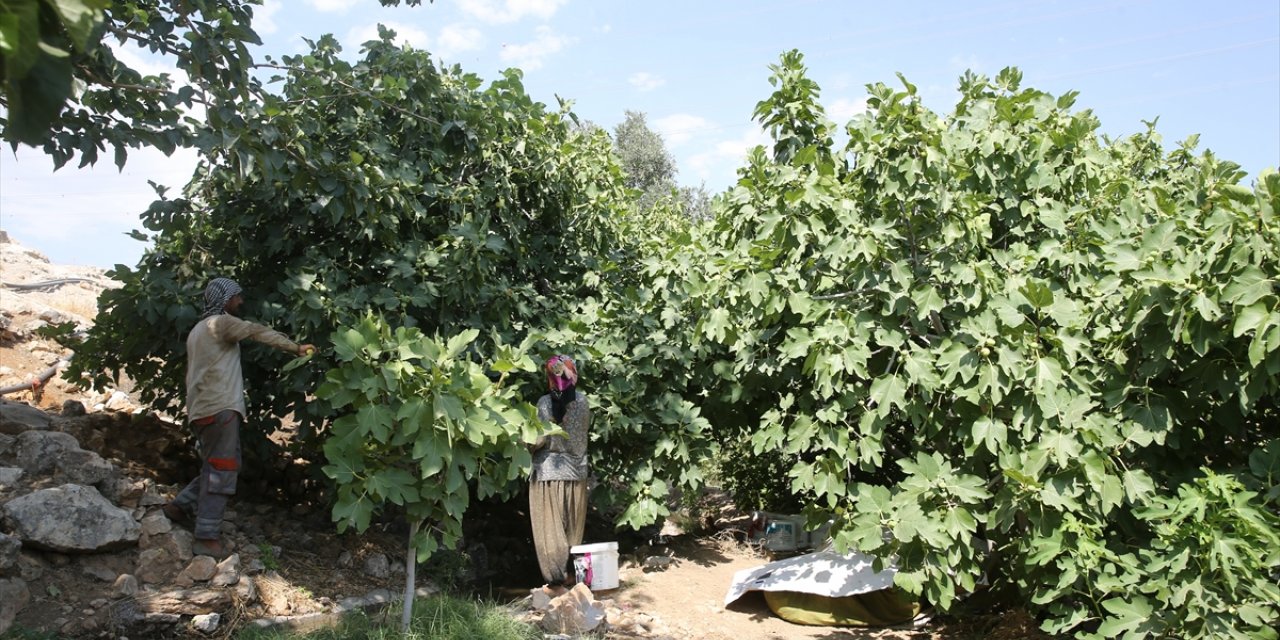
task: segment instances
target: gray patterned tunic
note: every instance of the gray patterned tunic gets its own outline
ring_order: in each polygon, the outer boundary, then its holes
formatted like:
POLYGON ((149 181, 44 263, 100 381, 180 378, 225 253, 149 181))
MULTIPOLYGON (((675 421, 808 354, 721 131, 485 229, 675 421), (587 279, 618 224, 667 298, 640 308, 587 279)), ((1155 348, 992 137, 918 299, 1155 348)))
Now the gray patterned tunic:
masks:
MULTIPOLYGON (((568 434, 568 438, 557 436, 540 438, 539 447, 533 455, 532 481, 583 481, 587 479, 588 467, 586 458, 590 417, 587 395, 575 391, 575 398, 568 406, 560 427, 568 434)), ((538 400, 537 409, 539 419, 554 425, 551 396, 545 395, 538 400)))

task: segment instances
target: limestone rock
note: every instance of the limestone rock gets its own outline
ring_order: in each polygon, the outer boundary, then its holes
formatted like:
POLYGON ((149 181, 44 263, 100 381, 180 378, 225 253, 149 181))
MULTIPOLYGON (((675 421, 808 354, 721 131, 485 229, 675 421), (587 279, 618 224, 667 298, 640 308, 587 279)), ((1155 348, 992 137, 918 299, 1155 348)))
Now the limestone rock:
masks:
POLYGON ((107 551, 136 545, 140 535, 140 527, 129 512, 112 505, 95 489, 73 484, 66 484, 59 487, 40 490, 11 500, 0 508, 13 533, 26 544, 39 548, 64 552, 94 552, 107 551))
POLYGON ((531 608, 537 611, 546 611, 550 609, 552 600, 556 597, 549 587, 545 586, 531 590, 531 608))
POLYGON ((155 584, 168 582, 180 571, 182 561, 167 550, 162 548, 151 548, 143 551, 139 556, 137 569, 134 573, 140 582, 155 584))
POLYGON ((579 583, 567 593, 553 600, 540 624, 546 632, 579 635, 592 631, 605 622, 605 609, 594 597, 591 591, 584 585, 579 583))
POLYGON ((165 549, 173 557, 185 562, 193 557, 192 546, 195 538, 191 532, 180 528, 172 528, 170 531, 156 535, 141 535, 139 541, 139 548, 146 550, 156 548, 165 549))
POLYGON ((193 616, 192 623, 192 627, 196 630, 205 633, 212 633, 217 630, 220 622, 220 615, 216 613, 193 616))
POLYGON ((21 540, 0 532, 0 576, 5 576, 16 570, 18 565, 21 548, 21 540))
POLYGON ((140 594, 135 597, 141 611, 148 615, 155 614, 200 615, 211 613, 221 610, 231 603, 230 593, 220 589, 198 588, 165 592, 157 594, 140 594))
POLYGON ((122 486, 117 489, 118 503, 121 507, 133 509, 138 507, 140 500, 150 483, 148 480, 136 480, 122 479, 119 481, 122 486))
POLYGON ((45 430, 49 428, 51 423, 51 417, 42 410, 22 403, 0 400, 0 433, 15 435, 31 430, 45 430))
POLYGON ((34 474, 52 473, 57 467, 59 460, 64 452, 71 450, 80 450, 79 444, 73 436, 64 432, 32 430, 18 434, 14 446, 14 454, 17 462, 27 473, 34 474))
POLYGON ((98 486, 101 492, 107 489, 114 491, 116 482, 119 477, 119 470, 95 452, 77 449, 62 452, 56 461, 57 470, 61 472, 66 481, 75 484, 98 486))
POLYGON ((7 632, 12 625, 16 616, 28 603, 30 599, 30 593, 25 582, 17 579, 0 580, 0 634, 7 632))
POLYGON ((113 597, 118 598, 133 597, 138 591, 138 579, 134 576, 130 574, 122 574, 116 578, 111 591, 113 597))
POLYGON ((22 468, 14 467, 0 467, 0 490, 16 488, 19 481, 25 473, 22 468))
POLYGON ((86 562, 81 565, 81 569, 84 574, 95 578, 104 582, 113 583, 118 578, 118 573, 110 568, 99 563, 86 562))
POLYGON ((179 576, 179 579, 186 578, 196 582, 204 582, 208 581, 216 575, 217 569, 217 563, 212 557, 206 556, 195 556, 182 571, 179 576))
POLYGON ((237 584, 234 590, 235 597, 237 601, 243 604, 250 604, 256 602, 258 597, 258 592, 255 581, 247 577, 242 577, 237 584))
POLYGON ((224 587, 238 583, 240 578, 239 571, 239 554, 233 554, 217 564, 217 570, 211 581, 211 585, 224 587))
POLYGON ((40 558, 31 553, 20 553, 18 560, 18 574, 21 579, 27 582, 32 582, 40 579, 44 574, 44 563, 40 558))
POLYGON ((142 533, 148 536, 155 536, 166 533, 172 530, 172 522, 161 512, 156 512, 143 517, 141 524, 141 529, 142 533))
POLYGON ((366 558, 364 565, 364 570, 365 574, 375 578, 385 579, 391 577, 389 560, 386 555, 379 553, 375 553, 366 558))

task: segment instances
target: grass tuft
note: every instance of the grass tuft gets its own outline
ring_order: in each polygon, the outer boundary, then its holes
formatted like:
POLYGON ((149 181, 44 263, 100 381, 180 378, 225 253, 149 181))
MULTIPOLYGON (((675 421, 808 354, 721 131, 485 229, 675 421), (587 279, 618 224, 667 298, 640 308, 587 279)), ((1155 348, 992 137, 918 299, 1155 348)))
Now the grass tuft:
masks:
POLYGON ((237 635, 238 640, 497 640, 540 640, 543 636, 535 627, 515 620, 507 608, 491 603, 447 595, 440 595, 429 598, 420 598, 415 603, 410 633, 400 633, 400 605, 392 606, 382 612, 371 615, 362 612, 346 615, 338 626, 303 634, 281 630, 248 629, 237 635))

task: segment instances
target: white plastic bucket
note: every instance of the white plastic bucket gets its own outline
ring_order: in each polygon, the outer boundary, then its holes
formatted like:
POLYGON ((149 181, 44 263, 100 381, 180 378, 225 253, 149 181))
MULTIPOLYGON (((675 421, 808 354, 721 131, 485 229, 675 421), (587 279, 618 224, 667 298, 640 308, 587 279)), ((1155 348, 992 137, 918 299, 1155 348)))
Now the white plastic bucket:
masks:
POLYGON ((615 589, 619 586, 618 569, 618 542, 602 542, 604 543, 584 544, 571 547, 570 551, 572 555, 577 581, 584 584, 593 591, 615 589))

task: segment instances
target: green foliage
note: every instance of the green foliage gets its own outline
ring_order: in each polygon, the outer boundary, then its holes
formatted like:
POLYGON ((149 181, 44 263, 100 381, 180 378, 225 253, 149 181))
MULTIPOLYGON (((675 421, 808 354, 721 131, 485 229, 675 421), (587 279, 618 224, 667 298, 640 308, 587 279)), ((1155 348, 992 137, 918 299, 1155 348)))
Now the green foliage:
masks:
MULTIPOLYGON (((188 115, 197 104, 212 114, 247 107, 263 94, 262 85, 251 75, 256 63, 248 47, 262 43, 251 27, 253 12, 262 0, 8 0, 0 5, 0 105, 8 112, 0 118, 6 141, 42 148, 59 168, 79 154, 81 166, 93 164, 111 146, 116 166, 123 168, 129 149, 148 146, 169 154, 179 147, 201 147, 222 134, 217 122, 199 122, 188 115), (117 59, 110 43, 129 44, 159 55, 187 77, 146 76, 117 59)), ((379 0, 383 6, 398 6, 401 0, 379 0)), ((404 5, 418 6, 421 0, 403 0, 404 5)))
POLYGON ((260 559, 266 569, 275 571, 280 569, 279 559, 276 557, 274 549, 269 543, 263 542, 258 544, 258 548, 260 553, 260 559))
POLYGON ((411 629, 405 633, 385 622, 398 616, 399 605, 391 605, 384 614, 373 615, 363 612, 348 613, 338 626, 305 633, 276 630, 246 629, 235 636, 242 640, 283 640, 287 639, 330 640, 536 640, 544 637, 536 628, 516 620, 510 610, 491 603, 442 594, 421 600, 415 605, 411 629))
MULTIPOLYGON (((1195 151, 1192 139, 1165 156, 1154 129, 1117 141, 1099 136, 1092 113, 1072 110, 1074 98, 1020 88, 1020 73, 1008 68, 994 79, 965 75, 953 114, 938 115, 923 107, 913 84, 868 86, 870 112, 847 123, 848 142, 840 149, 797 52, 774 67, 774 93, 757 106, 756 116, 775 138, 772 151, 756 148, 710 229, 696 228, 644 263, 648 286, 625 305, 636 311, 621 349, 649 384, 691 400, 711 422, 695 436, 725 442, 747 438, 761 457, 789 456, 792 493, 811 497, 807 511, 814 522, 833 518, 836 542, 899 562, 897 585, 946 609, 985 574, 1023 594, 1057 632, 1123 631, 1131 636, 1261 634, 1278 619, 1263 586, 1278 570, 1273 473, 1243 492, 1222 480, 1249 469, 1251 452, 1275 449, 1276 390, 1280 361, 1280 249, 1276 216, 1280 201, 1280 174, 1264 171, 1253 188, 1242 186, 1239 166, 1195 151), (1138 599, 1114 599, 1137 584, 1151 584, 1148 605, 1177 593, 1173 610, 1157 615, 1138 599), (1209 509, 1223 516, 1199 525, 1172 515, 1209 509), (1184 587, 1213 570, 1225 584, 1184 587)), ((622 416, 659 397, 611 380, 602 403, 636 400, 615 410, 622 416)), ((654 477, 672 478, 681 468, 658 458, 654 477)))
POLYGON ((804 496, 792 491, 792 483, 788 474, 794 463, 780 451, 772 450, 755 453, 748 439, 722 445, 715 461, 722 487, 732 496, 735 506, 742 511, 761 510, 779 513, 798 513, 804 507, 804 496))
POLYGON ((280 92, 210 112, 201 173, 179 198, 157 200, 144 220, 158 242, 136 270, 117 268, 125 287, 103 294, 103 314, 69 375, 121 370, 140 382, 143 397, 174 405, 180 393, 182 337, 196 316, 198 290, 212 275, 234 275, 246 286, 251 313, 295 336, 332 335, 333 350, 279 375, 265 353, 245 359, 254 415, 295 413, 309 430, 328 432, 326 472, 339 484, 336 519, 360 530, 379 505, 398 505, 435 527, 415 541, 420 557, 455 541, 470 495, 504 495, 528 462, 521 445, 538 431, 523 395, 501 375, 522 370, 532 335, 582 357, 583 386, 594 398, 590 465, 602 482, 595 498, 624 526, 641 527, 667 515, 674 489, 693 493, 705 482, 703 461, 726 452, 742 462, 729 481, 748 483, 761 461, 786 460, 790 495, 801 498, 812 521, 832 519, 835 541, 898 562, 897 585, 946 609, 985 577, 1025 599, 1052 632, 1095 636, 1275 637, 1280 456, 1274 428, 1280 355, 1279 173, 1266 170, 1248 187, 1238 166, 1196 150, 1193 138, 1166 154, 1154 129, 1116 140, 1101 136, 1092 112, 1073 110, 1074 98, 1021 88, 1020 72, 961 77, 959 101, 949 115, 925 109, 913 84, 868 86, 870 111, 843 126, 849 140, 840 148, 798 52, 785 53, 755 114, 775 143, 754 150, 709 224, 677 222, 666 207, 636 207, 605 136, 528 99, 514 70, 482 90, 479 79, 391 46, 385 30, 357 64, 342 61, 331 38, 278 63, 280 92), (304 403, 307 391, 323 383, 320 402, 304 403))
POLYGON ((520 400, 517 388, 505 384, 509 372, 537 370, 534 361, 525 354, 533 338, 516 348, 497 343, 497 353, 486 368, 468 356, 479 331, 471 329, 447 339, 429 338, 416 328, 390 328, 383 319, 368 315, 358 326, 338 330, 331 338, 337 361, 315 394, 330 406, 334 416, 331 435, 324 444, 325 474, 336 482, 338 491, 332 514, 340 532, 350 527, 362 533, 369 525, 374 512, 393 504, 403 509, 411 523, 425 522, 431 525, 413 540, 419 562, 425 560, 441 545, 453 550, 462 533, 462 520, 474 489, 476 499, 510 495, 514 481, 527 475, 532 460, 528 448, 544 430, 533 406, 520 400), (498 372, 496 382, 485 375, 487 370, 498 372))
POLYGON ((6 139, 14 143, 40 144, 46 138, 51 123, 72 91, 72 53, 84 55, 94 49, 103 25, 103 11, 110 3, 106 0, 11 0, 0 5, 0 80, 4 86, 2 105, 8 109, 3 121, 6 139))
POLYGON ((3 634, 0 634, 0 640, 57 640, 58 636, 56 632, 45 632, 37 631, 25 628, 19 625, 14 625, 3 634))
MULTIPOLYGON (((180 197, 161 196, 142 217, 156 244, 135 268, 119 266, 111 273, 124 284, 101 299, 102 313, 73 368, 97 376, 121 371, 137 381, 144 401, 173 409, 180 406, 184 372, 184 337, 198 314, 200 293, 208 280, 221 274, 235 278, 245 288, 245 315, 299 339, 329 336, 339 327, 356 325, 372 310, 394 325, 415 326, 427 334, 454 335, 470 328, 516 343, 536 327, 561 322, 579 299, 593 297, 607 280, 627 276, 615 266, 630 255, 618 228, 627 222, 621 177, 604 134, 579 132, 572 112, 548 109, 525 95, 518 70, 488 85, 458 69, 437 70, 427 53, 394 48, 386 30, 381 41, 368 42, 364 60, 354 64, 342 60, 333 38, 320 38, 311 52, 279 61, 281 90, 261 103, 208 114, 219 133, 206 152, 196 177, 180 197)), ((311 438, 330 418, 326 407, 306 402, 306 394, 319 385, 335 354, 318 353, 312 365, 280 374, 281 356, 251 347, 244 358, 251 426, 270 433, 276 416, 294 413, 303 424, 301 448, 315 454, 320 444, 311 438)))

